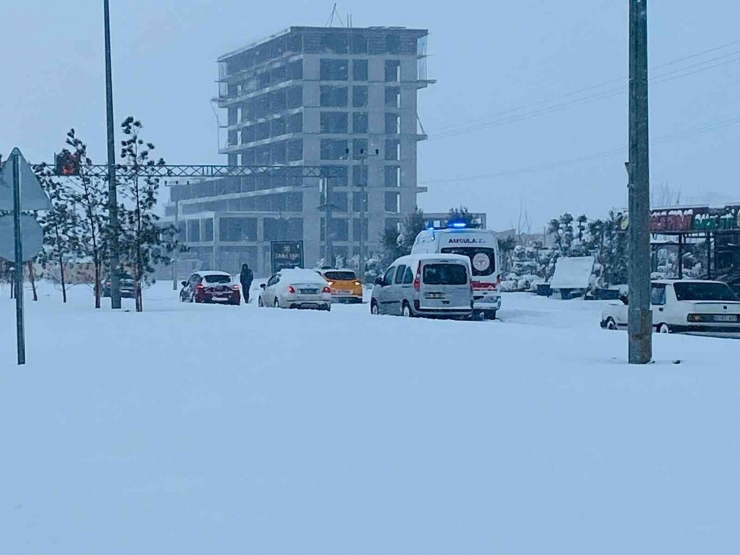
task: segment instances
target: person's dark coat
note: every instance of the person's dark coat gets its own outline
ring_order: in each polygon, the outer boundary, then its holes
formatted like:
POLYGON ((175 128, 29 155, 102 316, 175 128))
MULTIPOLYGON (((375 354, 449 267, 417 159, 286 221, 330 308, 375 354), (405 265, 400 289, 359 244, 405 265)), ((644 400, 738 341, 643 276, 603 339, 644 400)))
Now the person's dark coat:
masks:
POLYGON ((240 275, 240 281, 243 287, 250 287, 254 279, 253 273, 249 266, 245 264, 242 268, 240 275))

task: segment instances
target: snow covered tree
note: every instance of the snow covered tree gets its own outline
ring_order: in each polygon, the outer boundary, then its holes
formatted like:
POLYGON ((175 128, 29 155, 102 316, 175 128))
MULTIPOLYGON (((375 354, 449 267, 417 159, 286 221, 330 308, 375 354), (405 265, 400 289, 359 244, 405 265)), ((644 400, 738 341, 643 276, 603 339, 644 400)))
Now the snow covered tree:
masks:
POLYGON ((603 237, 602 256, 600 262, 604 269, 603 275, 605 283, 609 285, 627 284, 628 274, 628 240, 627 233, 621 229, 622 219, 622 214, 610 211, 609 215, 609 219, 603 222, 603 237))
POLYGON ((80 163, 81 172, 76 185, 70 189, 70 198, 80 212, 78 220, 77 231, 79 254, 92 262, 94 270, 94 290, 95 308, 99 310, 101 306, 102 286, 101 288, 102 270, 108 259, 108 243, 107 238, 116 231, 109 229, 108 210, 108 190, 107 181, 91 177, 86 170, 93 164, 87 153, 87 145, 77 137, 74 128, 67 135, 66 143, 73 150, 72 154, 76 155, 80 163))
POLYGON ((503 271, 510 271, 512 266, 512 256, 514 251, 517 246, 517 239, 513 236, 511 236, 499 241, 499 249, 503 259, 503 271))
POLYGON ((58 264, 60 272, 60 280, 63 302, 67 303, 67 293, 65 279, 65 269, 67 261, 78 256, 81 250, 79 232, 80 224, 78 214, 75 208, 70 186, 55 178, 53 170, 44 163, 35 168, 35 172, 41 184, 51 201, 53 210, 46 212, 38 218, 44 232, 44 248, 39 257, 39 261, 45 268, 50 263, 58 264))
POLYGON ((417 208, 404 219, 399 228, 386 228, 381 234, 382 256, 382 265, 385 269, 395 260, 400 257, 410 254, 414 243, 418 234, 425 229, 425 223, 423 211, 417 208))
POLYGON ((569 213, 565 213, 560 218, 560 227, 562 238, 562 243, 563 255, 569 256, 573 244, 574 236, 573 222, 574 220, 573 216, 569 213))
POLYGON ((448 220, 452 220, 461 221, 469 225, 473 223, 473 218, 470 213, 468 208, 464 206, 460 206, 459 208, 451 208, 448 213, 448 220))
POLYGON ((140 136, 143 126, 139 121, 130 116, 122 123, 122 131, 125 138, 121 142, 121 159, 127 170, 120 176, 119 187, 122 198, 119 209, 120 227, 120 245, 124 266, 132 269, 135 286, 136 312, 143 312, 142 283, 155 271, 155 265, 162 263, 167 264, 171 263, 170 253, 177 248, 176 231, 172 226, 162 228, 159 224, 160 217, 155 213, 159 188, 159 178, 150 175, 143 169, 166 165, 163 159, 156 160, 151 156, 155 147, 152 143, 146 142, 140 136))
POLYGON ((547 232, 548 234, 553 236, 555 248, 559 251, 562 251, 562 246, 561 223, 559 219, 553 219, 548 223, 547 232))

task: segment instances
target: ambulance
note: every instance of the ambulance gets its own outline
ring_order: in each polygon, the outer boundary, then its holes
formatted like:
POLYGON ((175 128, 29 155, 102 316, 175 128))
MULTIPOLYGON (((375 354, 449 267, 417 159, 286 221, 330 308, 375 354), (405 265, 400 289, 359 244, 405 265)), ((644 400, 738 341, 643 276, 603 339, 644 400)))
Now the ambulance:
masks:
POLYGON ((501 305, 499 287, 501 280, 501 271, 499 245, 495 232, 478 228, 461 221, 451 221, 443 228, 429 228, 418 234, 412 249, 412 254, 453 254, 466 256, 470 260, 472 269, 472 284, 474 295, 474 317, 494 320, 501 305))

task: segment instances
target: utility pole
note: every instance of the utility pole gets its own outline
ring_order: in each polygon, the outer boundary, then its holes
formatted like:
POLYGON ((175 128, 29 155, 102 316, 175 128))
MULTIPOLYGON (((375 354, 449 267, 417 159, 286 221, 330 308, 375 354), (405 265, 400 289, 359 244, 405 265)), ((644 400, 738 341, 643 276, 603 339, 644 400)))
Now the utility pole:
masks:
POLYGON ((108 160, 109 202, 110 236, 110 268, 111 290, 111 305, 113 309, 121 309, 120 276, 119 229, 115 160, 116 156, 113 104, 112 75, 110 19, 109 6, 109 0, 104 0, 105 53, 106 75, 107 136, 108 160))
MULTIPOLYGON (((358 270, 359 276, 363 284, 365 279, 365 238, 366 216, 366 190, 368 185, 369 171, 366 165, 369 155, 361 149, 360 155, 361 164, 360 181, 358 184, 360 191, 361 204, 360 211, 360 226, 359 249, 359 257, 358 270), (364 176, 366 172, 362 170, 367 170, 368 176, 366 179, 364 176)), ((376 149, 374 156, 378 156, 380 150, 376 149)))
POLYGON ((630 14, 630 30, 629 49, 630 53, 629 74, 629 161, 628 165, 629 181, 629 305, 628 310, 629 364, 648 364, 652 358, 652 316, 650 308, 650 281, 651 275, 650 236, 649 133, 647 25, 647 0, 629 0, 630 14))
MULTIPOLYGON (((177 247, 173 253, 172 266, 172 281, 173 291, 177 291, 179 287, 177 280, 177 247)), ((174 225, 176 229, 177 237, 179 243, 180 228, 179 227, 179 202, 177 199, 175 202, 175 208, 174 225)), ((216 233, 216 229, 214 227, 214 234, 216 233)))
POLYGON ((325 258, 324 256, 325 266, 333 267, 334 262, 333 249, 332 224, 331 226, 332 218, 333 205, 331 201, 331 179, 325 176, 322 180, 324 195, 324 203, 320 208, 325 209, 325 258))

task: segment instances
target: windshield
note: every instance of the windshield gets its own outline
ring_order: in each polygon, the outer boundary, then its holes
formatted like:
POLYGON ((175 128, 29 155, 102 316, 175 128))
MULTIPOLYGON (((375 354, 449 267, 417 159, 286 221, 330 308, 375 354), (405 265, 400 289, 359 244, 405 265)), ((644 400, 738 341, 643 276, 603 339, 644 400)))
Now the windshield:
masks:
POLYGON ((204 278, 206 283, 213 284, 227 284, 231 282, 231 277, 227 275, 208 275, 204 278))
POLYGON ((429 264, 424 266, 423 271, 423 282, 428 285, 463 285, 467 284, 468 280, 466 268, 461 264, 429 264))
POLYGON ((356 279, 355 273, 351 271, 330 271, 324 273, 324 277, 329 280, 336 281, 352 281, 356 279))
POLYGON ((452 248, 442 248, 441 252, 447 254, 453 254, 465 256, 470 258, 473 276, 490 276, 496 271, 495 254, 494 249, 490 248, 458 247, 452 248))
POLYGON ((738 298, 726 284, 722 283, 688 283, 675 283, 674 288, 677 300, 682 301, 717 301, 721 302, 725 301, 729 302, 734 301, 738 301, 738 298))

